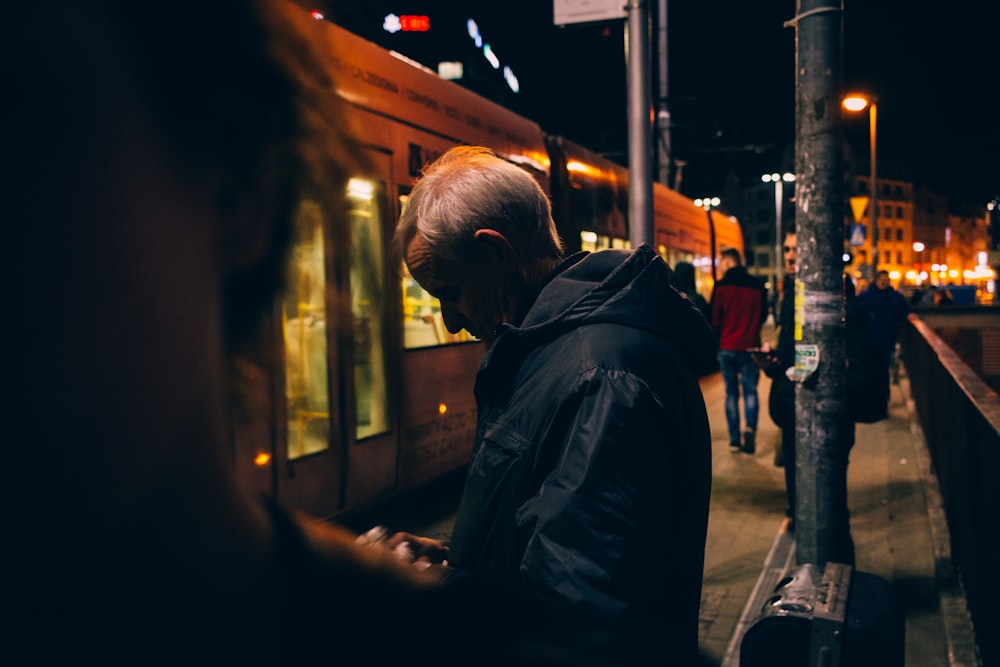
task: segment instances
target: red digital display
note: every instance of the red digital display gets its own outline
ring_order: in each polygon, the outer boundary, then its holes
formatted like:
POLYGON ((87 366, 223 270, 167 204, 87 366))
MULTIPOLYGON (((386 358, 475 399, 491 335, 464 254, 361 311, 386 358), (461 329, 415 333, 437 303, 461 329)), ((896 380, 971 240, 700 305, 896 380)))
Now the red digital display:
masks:
POLYGON ((402 15, 400 18, 400 26, 402 31, 417 32, 425 32, 429 30, 430 24, 429 16, 423 15, 402 15))

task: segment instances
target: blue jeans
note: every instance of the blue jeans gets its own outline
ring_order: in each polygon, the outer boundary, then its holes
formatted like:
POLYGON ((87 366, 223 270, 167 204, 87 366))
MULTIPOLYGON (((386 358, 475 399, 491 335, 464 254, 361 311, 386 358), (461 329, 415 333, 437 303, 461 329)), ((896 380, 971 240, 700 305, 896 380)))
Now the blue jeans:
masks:
POLYGON ((749 352, 720 350, 719 355, 720 367, 726 390, 725 409, 730 443, 741 443, 739 405, 741 386, 744 405, 744 414, 746 427, 751 430, 756 430, 759 410, 757 388, 760 370, 753 360, 749 352))

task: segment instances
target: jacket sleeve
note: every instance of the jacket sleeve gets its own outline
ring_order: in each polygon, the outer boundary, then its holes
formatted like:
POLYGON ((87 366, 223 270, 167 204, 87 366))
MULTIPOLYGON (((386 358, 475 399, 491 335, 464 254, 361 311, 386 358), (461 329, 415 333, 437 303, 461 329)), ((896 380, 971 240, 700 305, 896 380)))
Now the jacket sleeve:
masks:
MULTIPOLYGON (((652 558, 658 549, 668 547, 656 543, 658 530, 651 529, 652 525, 670 526, 661 489, 651 481, 650 470, 660 475, 660 487, 667 465, 684 465, 681 461, 668 461, 663 445, 666 417, 662 407, 645 384, 627 372, 596 370, 584 384, 573 405, 564 406, 558 423, 549 432, 564 434, 559 456, 538 492, 519 508, 516 519, 520 528, 530 531, 520 570, 532 589, 544 597, 552 596, 591 612, 618 614, 643 595, 643 586, 655 587, 656 573, 642 564, 642 558, 652 558), (652 517, 657 508, 665 510, 653 522, 652 517)), ((655 560, 662 570, 662 557, 655 560)))

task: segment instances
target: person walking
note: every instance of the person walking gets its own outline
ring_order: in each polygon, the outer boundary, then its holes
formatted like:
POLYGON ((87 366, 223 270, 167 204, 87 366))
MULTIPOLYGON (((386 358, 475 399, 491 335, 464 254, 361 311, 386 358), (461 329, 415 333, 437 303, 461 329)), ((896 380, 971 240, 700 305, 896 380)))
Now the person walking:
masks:
MULTIPOLYGON (((704 400, 690 362, 712 347, 711 328, 687 299, 671 286, 671 270, 649 246, 563 256, 547 196, 530 174, 483 147, 462 146, 451 149, 428 167, 414 186, 393 240, 415 280, 439 300, 448 331, 467 330, 488 345, 474 386, 478 410, 476 439, 447 554, 449 567, 515 582, 541 599, 655 629, 630 641, 630 651, 667 650, 678 665, 696 660, 701 586, 711 480, 711 438, 704 400)), ((425 538, 399 533, 388 546, 407 541, 416 556, 429 549, 441 555, 444 544, 425 538)))
POLYGON ((890 371, 894 360, 898 325, 906 321, 916 319, 904 295, 892 288, 888 271, 882 270, 877 272, 875 281, 857 296, 857 307, 859 315, 867 321, 867 333, 878 354, 878 358, 881 365, 878 381, 881 390, 878 398, 881 418, 888 416, 888 405, 890 394, 890 371))
POLYGON ((767 291, 762 281, 750 275, 742 264, 742 258, 738 250, 728 247, 721 252, 719 265, 724 277, 716 283, 711 304, 711 322, 718 341, 720 368, 726 389, 725 410, 731 451, 754 454, 759 410, 757 388, 760 371, 750 353, 761 347, 761 331, 768 314, 767 291), (741 442, 739 405, 742 392, 745 429, 741 442))
POLYGON ((680 261, 674 265, 673 282, 675 287, 692 301, 707 321, 711 319, 711 310, 707 301, 697 290, 695 278, 695 266, 689 262, 680 261))

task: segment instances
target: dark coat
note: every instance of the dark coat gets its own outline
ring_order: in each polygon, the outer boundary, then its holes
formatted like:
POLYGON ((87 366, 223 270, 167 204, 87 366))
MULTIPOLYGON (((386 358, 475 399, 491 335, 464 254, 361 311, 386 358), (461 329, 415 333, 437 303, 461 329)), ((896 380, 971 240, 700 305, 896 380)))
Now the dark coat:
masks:
POLYGON ((483 360, 477 379, 478 424, 472 459, 454 528, 449 561, 455 567, 518 582, 536 595, 604 615, 663 619, 661 645, 691 656, 696 649, 701 583, 711 481, 711 439, 706 409, 696 376, 686 361, 715 351, 710 328, 693 306, 670 285, 671 271, 647 245, 633 252, 614 250, 571 256, 555 272, 520 327, 506 325, 483 360))
POLYGON ((857 297, 858 312, 867 320, 870 339, 882 356, 883 365, 888 368, 894 354, 898 325, 906 321, 912 311, 904 296, 899 292, 891 288, 881 290, 873 283, 857 297))

